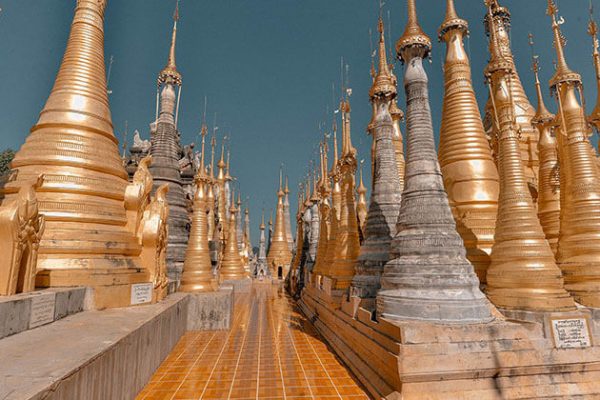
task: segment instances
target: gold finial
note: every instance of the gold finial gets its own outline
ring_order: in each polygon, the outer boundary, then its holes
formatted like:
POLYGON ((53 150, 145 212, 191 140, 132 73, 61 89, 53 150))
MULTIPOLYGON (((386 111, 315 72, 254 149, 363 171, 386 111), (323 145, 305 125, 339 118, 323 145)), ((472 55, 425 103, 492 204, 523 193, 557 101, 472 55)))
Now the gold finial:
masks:
POLYGON ((554 36, 554 45, 557 56, 557 68, 553 76, 550 81, 550 86, 554 87, 561 83, 573 82, 578 85, 582 84, 580 75, 570 69, 567 64, 564 52, 564 47, 566 44, 566 40, 560 29, 560 25, 564 24, 564 18, 561 17, 557 19, 558 9, 553 0, 548 0, 547 14, 551 17, 552 23, 552 28, 554 36))
POLYGON ((167 64, 164 69, 160 73, 158 79, 158 84, 174 84, 181 87, 182 82, 182 78, 176 67, 175 53, 176 43, 177 29, 177 25, 179 18, 179 0, 177 0, 175 9, 173 17, 173 27, 169 55, 167 64))
POLYGON ((485 2, 487 6, 486 25, 489 35, 489 42, 490 60, 488 64, 485 68, 484 73, 487 79, 490 79, 493 73, 499 71, 504 71, 511 74, 514 70, 512 61, 508 58, 504 54, 499 43, 498 33, 496 29, 496 23, 492 9, 492 4, 498 4, 493 0, 486 0, 485 2))
POLYGON ((270 215, 268 223, 269 227, 272 227, 273 223, 272 212, 272 210, 270 210, 270 215))
POLYGON ((318 176, 316 169, 313 172, 312 176, 313 184, 313 191, 311 199, 312 202, 315 202, 319 200, 319 196, 317 184, 318 176))
POLYGON ((333 138, 334 156, 332 170, 335 168, 338 162, 338 153, 337 134, 337 126, 334 117, 333 128, 333 138))
POLYGON ((283 165, 280 165, 279 172, 279 185, 278 194, 280 191, 282 195, 284 194, 283 190, 282 179, 282 173, 283 165))
POLYGON ((451 30, 459 30, 465 35, 469 34, 468 26, 468 22, 458 16, 455 9, 454 0, 446 0, 446 13, 445 18, 438 31, 438 40, 442 40, 446 33, 451 30))
POLYGON ((288 185, 289 181, 288 183, 288 177, 286 174, 285 181, 284 194, 286 194, 286 195, 290 193, 289 187, 288 185))
POLYGON ((239 211, 241 212, 241 206, 242 202, 241 197, 241 191, 238 191, 238 196, 237 203, 239 211))
POLYGON ((532 53, 532 71, 534 72, 537 97, 538 103, 536 111, 536 114, 532 120, 532 124, 546 123, 551 121, 554 119, 554 115, 548 111, 543 100, 543 96, 539 79, 539 72, 540 68, 539 63, 539 56, 535 54, 534 49, 534 38, 533 34, 529 33, 528 38, 532 53))
POLYGON ((401 62, 406 62, 415 55, 407 53, 407 50, 416 49, 420 57, 424 58, 428 56, 432 47, 430 38, 424 33, 418 22, 416 9, 415 0, 407 0, 407 5, 408 19, 404 33, 396 43, 396 50, 398 58, 401 62))
POLYGON ((310 207, 311 205, 311 192, 310 177, 307 177, 307 178, 305 186, 306 189, 305 194, 306 197, 304 205, 307 207, 310 207))
POLYGON ((363 195, 367 193, 367 190, 364 184, 363 179, 363 168, 364 160, 361 160, 360 164, 359 181, 359 185, 357 189, 357 193, 360 195, 363 195))
POLYGON ((597 25, 593 18, 593 7, 591 1, 590 2, 590 6, 589 10, 590 14, 590 19, 588 23, 588 28, 587 33, 592 37, 593 43, 593 55, 595 56, 599 54, 598 48, 599 46, 599 42, 597 37, 598 29, 597 25))
POLYGON ((230 150, 228 150, 227 153, 227 159, 226 166, 225 179, 229 181, 232 181, 233 179, 231 175, 230 174, 230 150))
POLYGON ((225 155, 225 141, 226 137, 222 138, 221 153, 220 159, 217 164, 218 170, 219 168, 217 179, 220 180, 224 180, 225 178, 225 172, 224 170, 226 166, 224 159, 225 155))
POLYGON ((260 230, 264 230, 265 228, 265 213, 263 208, 262 212, 261 223, 259 227, 260 230))
POLYGON ((396 85, 394 84, 392 74, 391 74, 387 60, 383 18, 380 15, 378 23, 379 40, 378 47, 379 56, 378 59, 378 71, 376 75, 373 73, 374 81, 369 93, 371 98, 378 97, 394 97, 397 93, 396 85))

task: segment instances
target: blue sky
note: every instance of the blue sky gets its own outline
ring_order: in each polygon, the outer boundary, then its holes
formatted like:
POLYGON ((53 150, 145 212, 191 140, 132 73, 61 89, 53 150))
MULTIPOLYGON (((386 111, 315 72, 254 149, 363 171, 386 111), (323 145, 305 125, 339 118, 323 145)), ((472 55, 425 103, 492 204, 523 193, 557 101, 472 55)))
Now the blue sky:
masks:
MULTIPOLYGON (((379 0, 181 0, 178 36, 177 63, 183 79, 179 126, 185 142, 195 141, 200 127, 204 96, 208 97, 209 124, 216 111, 220 134, 231 133, 232 174, 238 177, 244 195, 249 196, 254 240, 258 239, 258 226, 261 209, 274 207, 279 165, 283 163, 290 178, 292 211, 295 212, 297 182, 305 174, 308 160, 315 156, 320 135, 318 128, 319 122, 330 124, 333 105, 331 85, 336 85, 336 103, 339 96, 340 56, 349 64, 352 95, 352 137, 361 157, 367 160, 371 138, 364 132, 371 110, 368 100, 370 56, 369 28, 376 32, 379 0)), ((0 148, 19 148, 35 122, 52 86, 66 44, 75 1, 55 0, 0 0, 0 75, 6 81, 0 95, 0 148)), ((148 123, 154 119, 156 76, 166 62, 175 0, 109 0, 105 23, 105 51, 107 62, 111 54, 115 59, 110 80, 112 117, 118 139, 127 119, 130 132, 138 128, 144 137, 148 137, 148 123)), ((552 71, 553 52, 549 17, 545 16, 546 0, 500 0, 513 14, 512 42, 518 69, 530 99, 535 100, 527 33, 532 32, 536 38, 536 49, 543 67, 541 77, 545 88, 552 71)), ((566 52, 570 67, 583 75, 588 110, 593 107, 596 97, 590 38, 586 35, 589 0, 560 0, 558 5, 565 20, 563 31, 568 40, 566 52)), ((441 0, 417 0, 420 23, 434 41, 431 63, 425 66, 429 75, 434 128, 438 136, 443 92, 442 65, 445 49, 436 39, 436 32, 445 14, 445 2, 441 0)), ((455 0, 458 13, 470 23, 471 35, 466 44, 471 58, 475 87, 481 107, 488 95, 483 83, 482 71, 488 59, 487 44, 482 21, 485 10, 482 0, 455 0)), ((383 15, 390 14, 392 41, 400 37, 406 20, 404 0, 387 0, 383 15)), ((548 107, 554 111, 556 104, 547 96, 548 107)), ((593 1, 600 19, 600 0, 593 1)), ((404 97, 401 89, 400 107, 404 109, 404 97)), ((398 76, 403 68, 397 63, 398 76)))

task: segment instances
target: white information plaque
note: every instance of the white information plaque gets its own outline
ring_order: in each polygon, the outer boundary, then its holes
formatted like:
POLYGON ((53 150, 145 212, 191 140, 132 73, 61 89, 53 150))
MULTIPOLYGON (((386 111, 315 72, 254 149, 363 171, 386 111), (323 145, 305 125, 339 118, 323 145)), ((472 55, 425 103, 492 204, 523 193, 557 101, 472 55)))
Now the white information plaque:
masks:
POLYGON ((591 336, 587 319, 583 317, 578 318, 560 319, 552 319, 551 321, 555 348, 583 348, 591 346, 591 336))
POLYGON ((53 322, 54 321, 55 305, 56 293, 52 292, 53 293, 45 293, 33 296, 31 299, 31 305, 29 325, 30 329, 53 322))
POLYGON ((153 283, 141 283, 137 284, 131 284, 131 305, 134 305, 148 303, 152 301, 153 293, 153 283))

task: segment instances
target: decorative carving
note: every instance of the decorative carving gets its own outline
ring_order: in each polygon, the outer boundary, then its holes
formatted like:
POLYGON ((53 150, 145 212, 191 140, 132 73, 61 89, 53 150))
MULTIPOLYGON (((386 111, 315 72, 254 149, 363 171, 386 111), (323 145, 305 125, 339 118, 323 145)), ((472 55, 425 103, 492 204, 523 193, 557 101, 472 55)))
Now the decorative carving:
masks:
POLYGON ((43 233, 45 224, 43 215, 39 214, 36 190, 43 184, 43 174, 33 184, 23 185, 14 199, 5 202, 0 208, 0 255, 0 295, 10 295, 34 290, 37 260, 39 244, 43 233))
POLYGON ((150 202, 144 211, 140 235, 142 249, 141 256, 142 264, 148 268, 148 274, 150 282, 154 284, 154 300, 158 301, 165 297, 167 293, 167 286, 168 280, 166 274, 166 252, 168 233, 167 221, 169 213, 169 209, 166 196, 169 189, 168 184, 164 184, 157 189, 155 194, 150 202))

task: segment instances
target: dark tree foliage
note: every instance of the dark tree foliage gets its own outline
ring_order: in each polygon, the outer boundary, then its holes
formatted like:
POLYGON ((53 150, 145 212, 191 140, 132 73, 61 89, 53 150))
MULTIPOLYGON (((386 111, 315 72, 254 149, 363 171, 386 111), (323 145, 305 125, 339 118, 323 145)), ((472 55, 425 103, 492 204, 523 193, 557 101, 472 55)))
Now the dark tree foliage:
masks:
POLYGON ((0 177, 10 171, 10 166, 9 168, 10 162, 11 162, 15 155, 15 151, 11 149, 6 149, 1 152, 0 153, 0 177))

